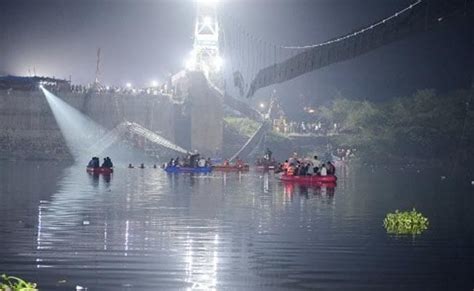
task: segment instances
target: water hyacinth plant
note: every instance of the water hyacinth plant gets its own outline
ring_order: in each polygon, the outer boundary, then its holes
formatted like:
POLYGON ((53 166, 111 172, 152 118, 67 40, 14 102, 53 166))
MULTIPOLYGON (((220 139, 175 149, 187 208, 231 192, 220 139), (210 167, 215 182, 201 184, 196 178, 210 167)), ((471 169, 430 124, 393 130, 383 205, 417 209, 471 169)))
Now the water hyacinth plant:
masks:
POLYGON ((35 291, 39 290, 36 287, 36 283, 31 283, 17 277, 12 276, 8 276, 4 274, 1 277, 2 281, 0 283, 0 291, 35 291))
POLYGON ((396 209, 395 213, 388 213, 384 220, 384 226, 387 232, 387 233, 398 234, 411 234, 413 235, 420 234, 428 228, 429 223, 428 219, 418 212, 417 212, 415 208, 411 211, 400 212, 396 209))

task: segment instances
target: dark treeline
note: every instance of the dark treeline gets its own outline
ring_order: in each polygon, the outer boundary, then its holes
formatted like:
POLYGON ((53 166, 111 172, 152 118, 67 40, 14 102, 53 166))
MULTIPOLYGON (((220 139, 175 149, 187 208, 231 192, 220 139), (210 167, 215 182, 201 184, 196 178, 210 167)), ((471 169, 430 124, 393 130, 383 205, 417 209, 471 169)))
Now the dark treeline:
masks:
POLYGON ((425 161, 426 162, 441 163, 448 162, 448 164, 474 162, 474 107, 472 103, 474 91, 461 91, 439 94, 432 90, 420 90, 411 96, 397 98, 381 103, 376 103, 365 101, 356 101, 339 98, 332 102, 331 106, 323 107, 319 110, 319 117, 323 122, 331 124, 337 123, 340 134, 331 138, 334 145, 356 149, 360 158, 368 162, 381 163, 387 162, 404 161, 408 163, 425 161))

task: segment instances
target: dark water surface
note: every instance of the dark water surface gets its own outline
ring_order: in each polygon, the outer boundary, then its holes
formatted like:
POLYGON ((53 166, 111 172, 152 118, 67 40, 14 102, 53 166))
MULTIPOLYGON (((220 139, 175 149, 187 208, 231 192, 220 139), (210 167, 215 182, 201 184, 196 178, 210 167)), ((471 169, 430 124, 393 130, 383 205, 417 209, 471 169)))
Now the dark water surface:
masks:
POLYGON ((92 290, 292 290, 296 289, 323 290, 474 290, 474 186, 441 179, 435 171, 378 170, 365 173, 359 169, 339 169, 339 183, 335 190, 281 184, 272 174, 255 173, 214 173, 208 176, 168 175, 159 169, 134 169, 118 168, 111 178, 89 176, 83 167, 71 167, 46 162, 1 163, 0 168, 0 271, 26 278, 39 284, 41 290, 75 290, 76 284, 92 290), (430 228, 418 237, 398 237, 386 234, 382 221, 388 211, 416 208, 430 219, 430 228))

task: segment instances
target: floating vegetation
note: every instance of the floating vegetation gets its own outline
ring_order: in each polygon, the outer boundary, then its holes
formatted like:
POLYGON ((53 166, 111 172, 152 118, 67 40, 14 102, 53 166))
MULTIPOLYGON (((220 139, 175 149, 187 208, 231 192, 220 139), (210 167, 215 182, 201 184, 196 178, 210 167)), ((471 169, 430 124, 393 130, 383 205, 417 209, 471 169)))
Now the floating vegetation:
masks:
POLYGON ((388 213, 384 221, 384 227, 388 233, 397 234, 411 234, 413 235, 420 234, 428 228, 429 223, 428 219, 418 212, 414 209, 411 211, 400 212, 397 210, 393 213, 388 213))
POLYGON ((17 277, 12 276, 8 276, 4 274, 1 276, 0 287, 0 291, 35 291, 39 290, 36 287, 36 283, 31 283, 17 277))

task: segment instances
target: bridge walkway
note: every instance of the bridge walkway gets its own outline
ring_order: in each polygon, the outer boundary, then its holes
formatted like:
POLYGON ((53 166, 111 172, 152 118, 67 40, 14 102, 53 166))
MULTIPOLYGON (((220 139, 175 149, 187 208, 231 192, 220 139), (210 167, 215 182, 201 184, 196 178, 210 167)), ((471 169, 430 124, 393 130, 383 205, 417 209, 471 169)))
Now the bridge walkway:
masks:
POLYGON ((154 144, 172 151, 178 153, 187 154, 189 151, 175 144, 167 139, 156 133, 144 127, 137 123, 128 121, 124 121, 118 125, 110 131, 99 140, 91 147, 89 151, 92 155, 96 155, 101 153, 118 141, 126 138, 126 133, 131 133, 144 138, 148 141, 154 144))

